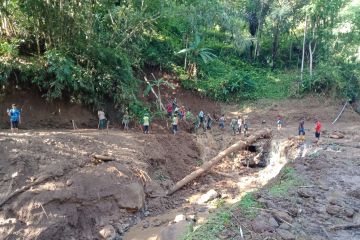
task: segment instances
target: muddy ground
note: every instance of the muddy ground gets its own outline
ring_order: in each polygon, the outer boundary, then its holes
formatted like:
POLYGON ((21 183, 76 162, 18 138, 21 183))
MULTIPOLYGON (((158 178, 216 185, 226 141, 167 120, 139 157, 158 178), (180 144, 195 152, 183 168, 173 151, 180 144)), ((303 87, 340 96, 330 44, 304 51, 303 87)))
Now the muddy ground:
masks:
MULTIPOLYGON (((168 133, 166 123, 159 122, 150 135, 144 135, 136 129, 126 132, 114 128, 109 131, 83 130, 74 131, 64 130, 27 130, 13 135, 7 130, 0 132, 0 187, 1 191, 0 236, 5 239, 156 239, 160 233, 176 215, 183 214, 191 219, 195 214, 198 224, 205 220, 209 212, 213 211, 219 201, 236 202, 244 192, 264 186, 278 173, 286 161, 278 161, 269 168, 247 168, 240 163, 242 156, 233 156, 225 159, 208 174, 201 177, 169 197, 161 197, 166 190, 201 164, 243 136, 232 136, 227 128, 225 133, 216 128, 205 133, 200 131, 197 135, 182 132, 175 136, 168 133), (199 205, 199 197, 211 189, 220 194, 213 201, 199 205), (112 161, 103 162, 93 159, 93 153, 114 157, 112 161), (11 198, 7 198, 24 186, 29 186, 11 198), (134 227, 128 232, 130 225, 134 227)), ((311 227, 321 227, 320 222, 326 228, 330 224, 356 222, 359 203, 356 193, 359 188, 357 168, 359 129, 359 116, 349 108, 334 128, 330 123, 341 108, 341 103, 309 98, 301 101, 297 100, 275 102, 259 102, 245 108, 237 106, 214 106, 208 111, 226 112, 229 121, 231 117, 240 114, 248 117, 250 128, 249 133, 267 127, 274 129, 274 140, 280 141, 296 135, 298 119, 304 116, 307 120, 306 125, 308 131, 307 146, 314 150, 312 131, 315 116, 323 121, 325 133, 316 154, 297 159, 293 164, 295 168, 303 178, 310 197, 302 198, 296 190, 288 198, 274 199, 260 192, 259 197, 276 204, 276 209, 286 209, 295 202, 299 209, 303 209, 302 214, 291 218, 295 221, 291 228, 283 229, 278 226, 259 233, 255 232, 252 227, 253 220, 244 220, 244 224, 252 235, 252 239, 262 239, 268 235, 280 240, 279 230, 287 231, 297 236, 325 236, 329 235, 329 239, 351 239, 342 237, 356 234, 355 230, 345 231, 351 235, 342 234, 335 238, 339 231, 332 232, 310 231, 311 227), (284 115, 285 122, 284 129, 279 132, 275 130, 276 115, 284 115), (340 129, 345 135, 344 139, 335 140, 328 138, 330 133, 340 129), (352 217, 341 215, 350 209, 354 209, 352 217), (340 147, 341 152, 329 150, 335 145, 340 147), (337 197, 334 205, 330 199, 333 195, 337 197), (327 211, 328 206, 339 206, 327 211), (339 211, 334 214, 328 213, 335 209, 339 211)), ((235 233, 230 239, 238 239, 239 235, 235 233)))

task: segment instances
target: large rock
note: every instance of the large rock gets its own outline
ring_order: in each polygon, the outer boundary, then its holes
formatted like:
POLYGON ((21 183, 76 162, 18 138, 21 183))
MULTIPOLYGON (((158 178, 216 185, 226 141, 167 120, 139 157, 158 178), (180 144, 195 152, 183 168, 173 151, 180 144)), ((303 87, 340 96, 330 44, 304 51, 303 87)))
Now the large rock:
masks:
POLYGON ((189 224, 186 220, 182 220, 182 221, 170 225, 161 231, 156 240, 178 240, 182 238, 187 232, 189 228, 189 224))
POLYGON ((155 181, 151 181, 147 183, 145 187, 145 192, 148 197, 154 197, 165 196, 166 194, 166 193, 162 187, 157 183, 155 181))
POLYGON ((133 210, 138 210, 142 208, 143 208, 145 200, 145 196, 144 192, 143 187, 140 183, 136 182, 133 182, 126 186, 124 186, 124 192, 117 194, 116 197, 119 207, 128 209, 133 210))
POLYGON ((295 240, 295 235, 288 231, 283 229, 278 229, 277 232, 282 239, 287 240, 295 240))
POLYGON ((274 211, 273 214, 274 218, 280 223, 283 223, 285 221, 289 223, 290 223, 294 220, 293 219, 288 213, 281 211, 274 211))
POLYGON ((270 226, 270 224, 263 220, 257 221, 259 220, 255 220, 251 222, 251 226, 254 232, 259 233, 267 232, 275 230, 274 229, 274 228, 270 226))
POLYGON ((342 210, 342 208, 341 207, 336 205, 331 205, 331 204, 326 207, 326 212, 331 215, 334 216, 341 216, 342 210))
POLYGON ((208 202, 220 196, 218 192, 217 192, 213 189, 212 189, 207 192, 207 193, 202 195, 197 202, 199 204, 203 204, 208 202))
POLYGON ((113 226, 111 225, 106 225, 106 226, 102 228, 99 232, 100 236, 105 240, 114 240, 116 237, 116 232, 113 226))

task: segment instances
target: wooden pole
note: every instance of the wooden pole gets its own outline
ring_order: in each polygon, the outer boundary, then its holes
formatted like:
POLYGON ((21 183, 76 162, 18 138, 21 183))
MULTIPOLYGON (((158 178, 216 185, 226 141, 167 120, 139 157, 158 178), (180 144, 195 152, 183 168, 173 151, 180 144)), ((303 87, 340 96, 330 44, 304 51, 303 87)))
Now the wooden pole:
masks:
POLYGON ((256 132, 254 135, 250 136, 252 137, 247 138, 245 142, 243 141, 239 141, 223 151, 222 151, 216 156, 209 161, 206 162, 199 168, 183 178, 183 179, 177 182, 167 193, 167 195, 171 195, 172 194, 181 188, 185 185, 209 170, 224 157, 234 152, 245 149, 247 147, 255 142, 259 139, 266 138, 270 138, 271 136, 271 130, 267 129, 256 132))
POLYGON ((340 117, 344 111, 346 107, 349 102, 347 100, 341 111, 334 121, 332 122, 333 126, 340 117))

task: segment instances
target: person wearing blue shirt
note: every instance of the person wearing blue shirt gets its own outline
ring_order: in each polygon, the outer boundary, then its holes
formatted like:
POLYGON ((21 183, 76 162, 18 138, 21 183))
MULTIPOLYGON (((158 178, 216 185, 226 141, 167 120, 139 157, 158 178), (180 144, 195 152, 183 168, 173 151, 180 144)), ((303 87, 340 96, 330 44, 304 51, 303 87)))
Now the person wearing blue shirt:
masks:
POLYGON ((7 110, 7 112, 10 118, 11 126, 11 132, 18 131, 19 122, 20 124, 21 122, 21 110, 16 107, 16 104, 12 104, 12 108, 7 110))

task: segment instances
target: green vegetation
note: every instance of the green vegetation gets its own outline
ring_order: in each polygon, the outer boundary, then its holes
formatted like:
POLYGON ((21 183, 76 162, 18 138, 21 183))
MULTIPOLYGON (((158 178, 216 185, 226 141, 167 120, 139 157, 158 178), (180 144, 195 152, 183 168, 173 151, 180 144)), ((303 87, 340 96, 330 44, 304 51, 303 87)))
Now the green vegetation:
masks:
MULTIPOLYGON (((223 206, 219 208, 216 212, 211 215, 208 221, 193 232, 189 232, 185 238, 186 240, 201 239, 205 239, 214 240, 219 239, 217 235, 227 228, 237 227, 232 225, 232 215, 236 212, 240 212, 241 216, 250 219, 255 219, 259 212, 264 206, 255 200, 253 193, 248 193, 238 202, 230 206, 223 206)), ((280 197, 288 194, 289 190, 293 189, 294 187, 302 185, 303 183, 300 178, 296 174, 295 170, 291 167, 287 166, 282 169, 280 176, 275 183, 271 184, 266 190, 272 197, 280 197)))
POLYGON ((289 167, 284 167, 281 172, 280 175, 281 176, 279 180, 273 185, 268 189, 269 194, 274 197, 280 197, 286 195, 290 189, 294 188, 294 187, 302 185, 302 183, 301 179, 297 176, 296 177, 295 171, 293 168, 289 167))
POLYGON ((15 87, 37 89, 49 100, 60 99, 96 107, 108 103, 124 108, 128 106, 131 112, 140 114, 144 106, 138 99, 144 73, 167 72, 179 79, 184 87, 221 101, 233 101, 266 98, 277 99, 309 93, 329 94, 338 97, 358 98, 360 86, 359 52, 360 10, 359 0, 235 0, 231 1, 213 0, 103 0, 85 1, 5 0, 0 2, 0 77, 1 93, 9 92, 15 87))
POLYGON ((205 224, 201 226, 193 232, 189 232, 184 239, 188 240, 203 239, 214 240, 218 239, 217 235, 226 228, 231 227, 231 220, 233 212, 239 211, 245 216, 252 219, 255 218, 260 208, 262 207, 261 204, 256 201, 252 193, 248 193, 238 202, 230 206, 222 206, 222 203, 219 209, 215 213, 211 214, 209 218, 205 224))

